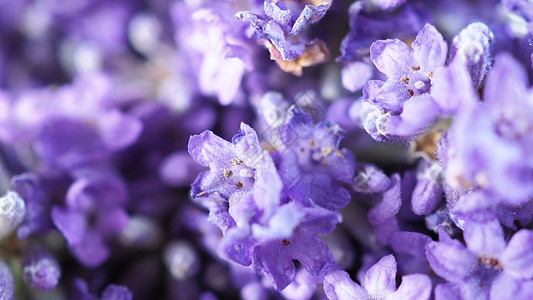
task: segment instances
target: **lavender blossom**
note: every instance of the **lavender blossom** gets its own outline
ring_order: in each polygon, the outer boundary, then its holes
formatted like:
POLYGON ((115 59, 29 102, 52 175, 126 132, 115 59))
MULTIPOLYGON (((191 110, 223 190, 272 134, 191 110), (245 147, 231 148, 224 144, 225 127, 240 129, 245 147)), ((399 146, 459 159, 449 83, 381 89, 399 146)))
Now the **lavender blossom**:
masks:
POLYGON ((426 253, 428 261, 433 271, 450 282, 436 287, 436 298, 446 297, 446 295, 455 294, 466 297, 476 294, 487 299, 491 294, 500 292, 493 290, 493 284, 501 280, 511 280, 515 285, 528 284, 525 280, 529 280, 533 275, 527 268, 530 257, 524 254, 524 245, 531 242, 529 230, 524 229, 515 233, 507 245, 503 237, 503 230, 494 215, 485 213, 480 213, 475 215, 469 220, 465 222, 464 231, 465 247, 458 240, 453 240, 444 233, 440 237, 440 242, 430 242, 426 247, 426 253))
POLYGON ((329 60, 329 52, 324 42, 317 40, 313 40, 309 42, 302 41, 300 33, 304 27, 308 24, 316 23, 323 18, 329 8, 331 3, 327 1, 320 1, 318 5, 306 4, 296 17, 293 12, 297 6, 290 2, 287 7, 279 6, 284 4, 280 2, 279 4, 271 0, 264 0, 264 10, 266 17, 259 16, 248 11, 237 12, 236 17, 243 21, 249 22, 256 32, 260 40, 269 51, 272 59, 276 61, 282 70, 301 76, 303 67, 311 66, 329 60))
POLYGON ((294 106, 289 109, 285 123, 280 130, 280 138, 287 149, 281 152, 280 175, 284 183, 284 188, 288 197, 305 205, 316 205, 333 210, 337 210, 345 206, 350 201, 350 196, 347 190, 341 185, 350 183, 354 175, 354 160, 352 154, 344 149, 338 149, 344 132, 337 125, 327 122, 323 122, 313 125, 313 121, 309 115, 298 108, 294 106))
POLYGON ((494 35, 486 25, 482 23, 472 23, 464 29, 455 37, 451 44, 450 55, 452 61, 457 60, 464 64, 471 75, 473 84, 475 88, 479 88, 490 66, 490 52, 494 37, 494 35))
POLYGON ((229 201, 232 197, 236 201, 247 193, 252 190, 256 182, 262 175, 266 171, 273 168, 273 163, 269 154, 261 149, 257 135, 253 129, 242 122, 240 131, 241 132, 233 137, 232 144, 215 135, 211 131, 206 131, 199 135, 192 136, 188 145, 189 152, 194 160, 202 165, 210 168, 210 170, 202 172, 196 179, 192 186, 193 197, 200 197, 214 193, 218 194, 229 201))
POLYGON ((433 76, 437 69, 443 67, 447 56, 447 45, 438 31, 431 25, 427 24, 418 34, 415 40, 412 44, 413 50, 399 39, 379 41, 373 43, 370 49, 370 57, 378 69, 388 77, 387 81, 370 80, 363 92, 364 99, 382 109, 375 121, 376 130, 385 138, 392 137, 399 139, 408 139, 424 132, 434 122, 439 110, 437 105, 429 93, 431 88, 433 76))

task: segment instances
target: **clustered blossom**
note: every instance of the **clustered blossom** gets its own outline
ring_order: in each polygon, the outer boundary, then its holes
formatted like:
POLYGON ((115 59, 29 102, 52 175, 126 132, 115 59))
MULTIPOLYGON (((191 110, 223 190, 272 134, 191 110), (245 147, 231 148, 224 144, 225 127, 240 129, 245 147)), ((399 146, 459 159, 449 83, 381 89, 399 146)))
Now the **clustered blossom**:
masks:
POLYGON ((438 1, 412 0, 264 0, 148 1, 142 0, 0 1, 0 125, 0 299, 178 299, 301 299, 466 299, 533 299, 533 86, 533 2, 529 0, 460 0, 438 1))

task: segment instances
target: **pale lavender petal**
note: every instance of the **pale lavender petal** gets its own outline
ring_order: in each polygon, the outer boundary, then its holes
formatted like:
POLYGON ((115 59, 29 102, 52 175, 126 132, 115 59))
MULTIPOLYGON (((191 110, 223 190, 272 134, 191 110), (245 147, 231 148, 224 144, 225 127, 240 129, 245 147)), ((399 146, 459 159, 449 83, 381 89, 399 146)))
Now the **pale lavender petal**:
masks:
POLYGON ((432 284, 430 279, 427 275, 419 274, 415 274, 411 275, 407 275, 402 277, 402 281, 398 289, 393 293, 384 299, 391 300, 426 300, 430 298, 432 290, 432 284))
POLYGON ((452 115, 458 112, 459 109, 465 105, 470 105, 475 103, 478 101, 478 97, 472 85, 472 81, 465 67, 458 63, 453 63, 444 68, 440 69, 434 72, 431 89, 431 94, 443 114, 452 115))
POLYGON ((372 208, 368 214, 368 218, 370 223, 374 225, 380 224, 389 219, 397 214, 401 206, 401 179, 398 173, 391 176, 391 184, 388 190, 383 193, 382 201, 372 208))
POLYGON ((487 102, 500 103, 508 99, 514 100, 524 98, 525 88, 528 84, 528 76, 520 63, 509 53, 501 53, 496 56, 494 65, 491 71, 487 76, 484 92, 485 98, 487 102))
POLYGON ((272 283, 274 289, 278 291, 284 289, 293 279, 296 273, 296 269, 291 257, 284 247, 287 247, 280 242, 276 241, 262 245, 255 248, 253 256, 253 266, 256 271, 261 273, 265 277, 272 283))
POLYGON ((388 296, 393 293, 396 289, 396 280, 397 264, 395 259, 392 254, 386 256, 382 258, 366 272, 362 285, 368 292, 373 298, 384 298, 388 296))
POLYGON ((342 84, 344 88, 351 92, 355 92, 363 88, 373 76, 373 70, 372 66, 367 63, 359 61, 347 63, 342 69, 341 74, 341 78, 342 84))
POLYGON ((533 231, 525 229, 521 229, 513 235, 501 257, 502 264, 504 265, 505 271, 517 278, 525 279, 529 279, 533 278, 533 251, 530 250, 533 248, 533 231))
POLYGON ((473 215, 467 220, 465 222, 463 234, 465 242, 469 250, 479 255, 498 255, 505 249, 505 242, 502 229, 500 223, 492 213, 485 213, 481 212, 473 215))
POLYGON ((95 231, 87 231, 80 243, 75 245, 71 246, 71 250, 76 257, 80 263, 87 267, 92 268, 96 267, 100 265, 106 261, 109 257, 111 253, 109 248, 104 242, 101 235, 95 231))
POLYGON ((121 150, 133 144, 139 137, 142 131, 143 126, 139 119, 125 114, 117 110, 113 110, 102 115, 99 119, 100 132, 103 141, 108 148, 112 150, 121 150))
POLYGON ((413 97, 404 103, 403 112, 399 115, 386 114, 376 120, 376 126, 378 130, 382 135, 395 137, 409 140, 426 132, 435 121, 439 113, 439 109, 429 94, 424 94, 422 95, 413 97))
POLYGON ((87 227, 87 222, 83 213, 62 208, 58 206, 54 206, 51 212, 52 220, 57 228, 64 236, 69 244, 70 245, 76 245, 81 243, 86 233, 87 227))
POLYGON ((366 291, 366 290, 352 280, 347 272, 340 270, 336 270, 330 272, 325 276, 323 285, 324 291, 329 300, 366 300, 371 298, 366 291))
POLYGON ((210 131, 205 131, 200 134, 191 136, 188 145, 188 150, 194 160, 203 166, 207 166, 230 163, 231 158, 234 158, 233 145, 229 142, 216 135, 210 131), (229 161, 222 161, 226 159, 229 161))
POLYGON ((495 279, 490 290, 490 299, 503 299, 524 300, 528 300, 533 299, 533 280, 523 280, 504 274, 495 279))
POLYGON ((412 50, 403 42, 398 39, 391 39, 387 40, 379 40, 373 43, 370 48, 370 58, 378 70, 386 75, 390 79, 398 79, 405 75, 406 70, 409 70, 411 66, 415 66, 415 62, 412 50))
POLYGON ((455 240, 448 242, 430 242, 426 247, 426 257, 431 267, 436 274, 451 282, 460 282, 471 275, 478 267, 478 258, 468 251, 462 244, 455 240))
POLYGON ((290 246, 288 246, 292 257, 300 262, 306 271, 313 276, 320 276, 325 274, 327 270, 335 264, 335 261, 333 255, 327 245, 319 238, 313 235, 302 233, 298 235, 295 235, 291 242, 290 246))
POLYGON ((363 90, 363 94, 364 100, 376 105, 385 110, 395 114, 402 113, 404 102, 408 101, 410 95, 404 83, 400 81, 390 80, 385 82, 378 80, 370 80, 363 90))
POLYGON ((448 47, 442 36, 434 26, 427 23, 419 33, 418 33, 416 38, 412 45, 414 57, 420 65, 421 69, 427 72, 433 72, 438 68, 444 66, 447 56, 448 47))

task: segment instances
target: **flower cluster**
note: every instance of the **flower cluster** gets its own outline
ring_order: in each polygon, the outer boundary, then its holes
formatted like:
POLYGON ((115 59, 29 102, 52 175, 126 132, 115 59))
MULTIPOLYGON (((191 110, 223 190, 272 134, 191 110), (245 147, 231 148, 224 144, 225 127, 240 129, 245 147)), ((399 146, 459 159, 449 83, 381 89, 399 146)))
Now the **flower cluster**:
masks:
POLYGON ((0 299, 204 299, 437 299, 533 299, 533 95, 533 2, 529 0, 460 0, 438 1, 410 0, 222 0, 0 1, 0 252, 0 299))

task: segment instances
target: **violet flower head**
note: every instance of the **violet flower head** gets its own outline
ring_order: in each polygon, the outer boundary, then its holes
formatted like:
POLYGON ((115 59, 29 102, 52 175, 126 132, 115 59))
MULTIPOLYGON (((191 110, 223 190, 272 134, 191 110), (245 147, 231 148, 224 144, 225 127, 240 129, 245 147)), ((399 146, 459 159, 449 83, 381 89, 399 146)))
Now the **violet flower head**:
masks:
MULTIPOLYGON (((407 140, 422 133, 434 122, 439 110, 430 93, 434 73, 445 64, 448 47, 441 34, 431 24, 426 24, 411 45, 412 49, 405 43, 397 39, 381 40, 374 42, 370 48, 370 57, 378 70, 387 75, 387 81, 371 80, 363 90, 364 100, 376 106, 374 125, 378 135, 372 137, 380 139, 392 139, 407 140)), ((364 128, 368 131, 375 132, 370 128, 364 128)))
POLYGON ((445 299, 446 295, 455 295, 468 298, 474 295, 479 295, 485 298, 494 293, 499 293, 496 289, 500 280, 510 281, 515 285, 528 285, 533 276, 531 265, 532 256, 526 250, 532 242, 531 230, 523 229, 515 233, 510 241, 506 244, 501 226, 493 214, 487 213, 477 213, 464 223, 464 236, 466 247, 456 240, 452 240, 447 234, 441 231, 439 242, 431 242, 426 245, 426 256, 431 267, 435 273, 449 282, 438 286, 435 291, 437 299, 445 299))
POLYGON ((462 30, 452 41, 450 52, 450 57, 452 61, 456 60, 465 65, 472 78, 473 85, 476 89, 480 87, 483 80, 490 67, 490 51, 494 38, 494 34, 485 24, 477 22, 479 23, 472 23, 462 30))
POLYGON ((396 286, 396 280, 397 264, 393 255, 387 255, 381 259, 367 271, 361 285, 352 281, 347 272, 340 270, 334 270, 327 274, 324 280, 324 290, 328 298, 332 300, 359 299, 363 300, 376 299, 429 299, 431 294, 431 281, 428 276, 421 274, 416 274, 406 275, 402 277, 402 281, 399 287, 396 286))
POLYGON ((340 149, 340 143, 343 137, 343 132, 338 125, 328 122, 321 122, 314 125, 311 116, 294 105, 289 110, 284 124, 280 130, 280 137, 287 150, 281 150, 280 175, 284 183, 284 189, 288 197, 305 205, 316 205, 333 210, 337 210, 347 205, 350 200, 349 193, 343 184, 349 185, 354 175, 355 162, 352 154, 346 149, 340 149))
POLYGON ((222 139, 210 131, 205 131, 199 135, 195 135, 190 138, 188 149, 190 154, 195 161, 202 165, 210 168, 210 170, 200 173, 192 185, 192 197, 202 197, 214 193, 218 194, 227 200, 234 199, 237 201, 245 194, 252 190, 256 182, 262 175, 266 171, 275 167, 270 156, 266 151, 262 150, 256 133, 251 127, 244 123, 241 123, 240 132, 234 136, 231 143, 222 139))
POLYGON ((305 41, 300 33, 306 25, 318 22, 326 13, 329 8, 331 3, 327 1, 320 1, 318 5, 306 4, 302 9, 300 4, 292 1, 286 2, 278 2, 271 0, 264 0, 264 8, 265 17, 260 16, 247 11, 237 12, 236 17, 241 20, 250 23, 252 27, 257 33, 258 37, 263 44, 269 51, 272 59, 276 61, 283 71, 292 73, 298 76, 302 75, 302 67, 310 66, 324 62, 329 59, 329 51, 326 46, 321 40, 305 41))

